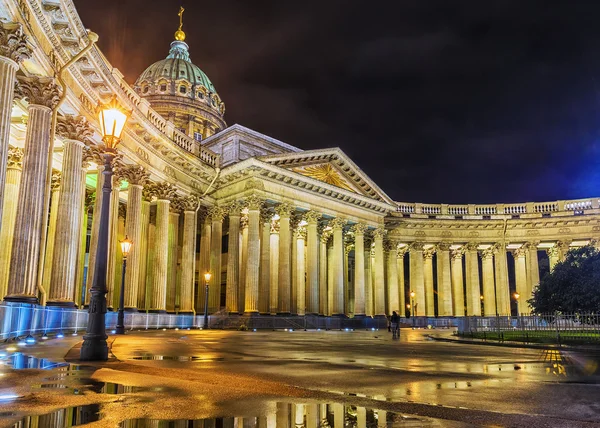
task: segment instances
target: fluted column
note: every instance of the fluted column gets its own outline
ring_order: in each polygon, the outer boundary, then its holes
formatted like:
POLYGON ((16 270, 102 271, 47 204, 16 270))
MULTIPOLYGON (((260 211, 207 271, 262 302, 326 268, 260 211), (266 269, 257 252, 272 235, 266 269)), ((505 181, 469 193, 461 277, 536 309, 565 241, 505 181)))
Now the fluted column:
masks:
POLYGON ((290 217, 293 209, 291 205, 287 203, 282 203, 275 208, 280 217, 279 222, 280 226, 279 235, 279 258, 278 283, 279 313, 285 314, 289 314, 291 310, 291 257, 290 252, 291 242, 290 217))
POLYGON ((259 229, 260 223, 260 210, 264 202, 264 200, 255 195, 251 195, 246 200, 248 208, 248 231, 245 292, 245 302, 244 313, 250 315, 258 314, 259 308, 259 297, 260 237, 260 233, 259 229))
POLYGON ((92 216, 92 222, 90 240, 90 246, 88 260, 88 266, 86 283, 85 306, 89 305, 91 295, 90 290, 93 281, 97 255, 98 242, 99 238, 100 219, 102 210, 102 189, 104 182, 104 167, 101 162, 98 166, 96 182, 95 198, 92 216))
POLYGON ((496 280, 496 297, 497 313, 500 315, 510 315, 510 294, 508 276, 508 272, 506 248, 505 244, 497 243, 494 248, 495 282, 496 280))
POLYGON ((355 258, 354 285, 355 289, 354 296, 354 316, 365 316, 366 312, 365 307, 365 255, 364 234, 367 228, 365 224, 361 223, 357 223, 350 229, 354 233, 355 243, 355 258))
POLYGON ((372 241, 371 237, 365 237, 365 248, 364 252, 365 270, 364 280, 365 284, 365 315, 371 317, 374 315, 374 298, 373 275, 372 250, 372 241))
POLYGON ((344 255, 343 236, 343 228, 347 220, 337 217, 330 222, 333 232, 333 286, 333 296, 332 315, 337 316, 344 316, 344 282, 343 259, 344 255))
POLYGON ((462 260, 465 249, 463 246, 452 250, 451 272, 452 290, 452 300, 453 316, 464 316, 465 314, 464 278, 463 273, 463 267, 462 260))
POLYGON ((384 249, 386 253, 387 273, 387 294, 388 298, 387 307, 387 315, 391 315, 393 311, 400 313, 400 305, 398 285, 397 258, 397 243, 393 241, 384 241, 384 249))
POLYGON ((529 312, 527 302, 526 304, 528 290, 527 265, 526 256, 527 250, 524 246, 517 249, 513 250, 513 255, 515 262, 515 273, 516 291, 519 295, 517 313, 525 313, 529 312))
POLYGON ((238 306, 240 314, 244 311, 246 298, 245 296, 246 290, 247 263, 249 254, 248 247, 248 238, 249 234, 248 223, 248 215, 246 214, 241 217, 240 221, 241 237, 239 245, 239 273, 238 296, 238 306))
POLYGON ((181 281, 179 313, 192 313, 194 309, 194 286, 195 264, 195 249, 196 227, 197 223, 196 218, 196 212, 199 202, 198 198, 194 196, 188 196, 180 200, 180 207, 183 212, 183 235, 182 250, 181 273, 181 281))
POLYGON ((374 316, 385 316, 385 289, 384 260, 383 238, 385 234, 385 229, 381 227, 373 231, 374 241, 374 275, 373 298, 374 316))
POLYGON ((410 272, 410 288, 415 294, 414 302, 415 306, 412 310, 415 316, 422 316, 426 314, 426 297, 425 288, 424 267, 423 242, 414 242, 410 244, 409 252, 410 272))
POLYGON ((571 240, 563 240, 557 242, 556 245, 559 251, 558 252, 558 261, 561 262, 565 260, 566 256, 570 249, 571 240))
POLYGON ((334 288, 334 266, 333 245, 328 245, 327 248, 327 306, 325 316, 331 316, 333 312, 334 288))
POLYGON ((271 250, 270 241, 270 235, 271 223, 273 214, 269 208, 263 207, 260 213, 260 220, 262 227, 261 231, 260 254, 260 265, 259 302, 259 313, 264 314, 270 313, 270 254, 271 250))
POLYGON ((307 311, 308 314, 319 314, 319 248, 318 223, 321 217, 320 213, 313 211, 308 211, 305 216, 307 223, 306 229, 307 233, 306 252, 307 250, 306 265, 306 290, 308 306, 307 311))
POLYGON ((299 315, 306 315, 306 286, 305 277, 306 273, 305 262, 305 246, 307 231, 305 227, 298 226, 295 233, 296 255, 296 267, 295 271, 297 288, 296 291, 296 313, 299 315))
POLYGON ((291 243, 291 250, 290 248, 291 256, 291 287, 290 306, 290 310, 291 314, 297 314, 297 285, 298 281, 297 268, 297 243, 296 232, 301 218, 297 215, 293 215, 290 219, 291 243))
POLYGON ((424 276, 425 298, 425 311, 424 315, 432 317, 435 316, 434 286, 433 279, 433 257, 435 253, 436 249, 435 247, 429 247, 423 251, 424 261, 423 270, 424 268, 424 276))
POLYGON ((169 218, 169 239, 167 285, 167 312, 172 313, 176 313, 176 308, 178 289, 178 257, 179 235, 179 224, 181 209, 181 197, 176 197, 171 200, 169 218))
POLYGON ((405 281, 404 256, 408 250, 408 246, 397 247, 397 260, 396 260, 398 276, 399 300, 400 313, 398 314, 402 317, 406 317, 406 304, 405 281))
MULTIPOLYGON (((94 134, 92 128, 84 117, 67 116, 59 120, 57 124, 57 134, 65 138, 63 142, 63 159, 61 185, 61 190, 59 199, 58 214, 52 259, 51 282, 47 305, 64 306, 74 306, 74 294, 76 282, 78 251, 81 229, 81 200, 83 196, 82 189, 83 183, 81 170, 82 166, 84 142, 94 134)), ((47 245, 51 245, 50 239, 47 245)))
MULTIPOLYGON (((23 169, 19 194, 17 202, 17 210, 11 257, 8 293, 3 300, 22 302, 37 303, 37 286, 42 224, 47 219, 44 204, 44 198, 46 187, 46 178, 52 110, 59 98, 59 90, 52 79, 32 78, 20 77, 17 92, 21 98, 27 98, 29 102, 28 110, 29 114, 24 150, 23 169)), ((6 150, 4 147, 1 161, 2 175, 1 180, 5 180, 5 168, 6 150)))
MULTIPOLYGON (((11 147, 8 152, 7 163, 6 182, 4 190, 5 193, 2 223, 0 229, 0 299, 4 298, 8 289, 8 282, 13 235, 16 218, 16 213, 19 188, 21 179, 23 151, 19 148, 11 147)), ((0 110, 2 105, 0 100, 0 110)))
POLYGON ((42 275, 42 285, 48 296, 50 293, 51 275, 53 262, 54 248, 56 233, 56 227, 58 215, 58 210, 60 198, 61 179, 61 175, 60 171, 54 170, 51 175, 50 196, 50 208, 47 232, 47 237, 46 241, 47 249, 44 260, 44 267, 42 275))
POLYGON ((209 312, 212 313, 219 311, 220 307, 221 287, 221 266, 222 244, 222 225, 225 214, 225 211, 222 207, 214 206, 209 209, 209 214, 211 218, 211 232, 210 271, 212 275, 209 287, 209 303, 208 301, 209 312))
POLYGON ((477 251, 478 247, 478 243, 469 243, 466 247, 466 261, 465 265, 466 269, 466 289, 467 293, 466 297, 467 305, 467 315, 472 316, 481 316, 481 306, 479 278, 478 255, 477 251))
POLYGON ((539 242, 528 242, 527 245, 528 253, 527 251, 528 278, 527 287, 528 285, 527 291, 524 302, 532 298, 533 289, 539 285, 540 280, 538 260, 537 251, 537 247, 539 244, 539 242))
MULTIPOLYGON (((10 218, 5 216, 3 211, 4 207, 5 192, 9 192, 14 185, 7 181, 7 170, 10 166, 7 162, 9 154, 9 148, 10 130, 16 77, 16 72, 19 68, 19 63, 31 57, 32 53, 27 42, 27 38, 24 34, 21 24, 6 23, 2 22, 0 26, 0 224, 10 218)), ((15 193, 13 203, 7 205, 12 206, 18 198, 15 193)), ((0 284, 0 298, 4 295, 0 284)), ((14 222, 9 233, 13 234, 14 222)))
POLYGON ((166 312, 167 306, 168 257, 169 249, 169 218, 170 200, 176 196, 176 190, 171 184, 162 182, 149 185, 149 190, 153 196, 157 199, 157 206, 156 223, 154 239, 154 259, 151 268, 153 270, 152 279, 152 286, 151 301, 149 307, 149 311, 154 312, 166 312))
POLYGON ((452 299, 451 272, 450 263, 450 245, 447 243, 440 243, 437 247, 437 255, 436 259, 437 269, 438 308, 438 316, 453 316, 452 299))
POLYGON ((120 190, 122 183, 122 178, 120 175, 120 168, 116 168, 113 177, 113 182, 110 203, 109 230, 108 263, 108 267, 106 285, 107 283, 107 309, 112 310, 115 298, 115 284, 117 280, 117 266, 121 250, 118 242, 120 190))
POLYGON ((279 220, 273 220, 271 224, 270 233, 270 245, 271 249, 270 254, 270 283, 269 310, 272 315, 279 313, 279 220))
POLYGON ((199 274, 198 282, 199 286, 196 307, 199 311, 204 309, 205 296, 205 292, 200 286, 204 287, 205 283, 204 274, 210 271, 210 263, 211 243, 212 227, 211 218, 206 209, 202 209, 200 213, 202 229, 201 230, 200 248, 198 276, 199 274))
POLYGON ((226 288, 226 310, 230 313, 237 313, 243 309, 239 307, 240 271, 240 221, 242 205, 239 201, 234 201, 226 207, 229 215, 228 255, 227 259, 226 288))
POLYGON ((559 250, 557 245, 553 245, 553 246, 547 249, 546 252, 548 256, 549 261, 549 265, 550 271, 553 271, 555 266, 559 261, 559 250))
POLYGON ((328 312, 328 255, 327 245, 330 235, 330 230, 322 230, 319 241, 319 315, 326 315, 328 312))
POLYGON ((147 294, 146 294, 148 282, 147 281, 148 263, 149 243, 150 217, 150 212, 151 206, 150 201, 151 197, 147 189, 142 192, 141 214, 140 218, 141 228, 139 246, 139 264, 138 287, 138 294, 136 307, 141 311, 146 309, 147 294))
POLYGON ((485 316, 493 316, 497 314, 496 306, 494 272, 494 247, 491 246, 481 252, 482 257, 483 301, 483 311, 485 316))

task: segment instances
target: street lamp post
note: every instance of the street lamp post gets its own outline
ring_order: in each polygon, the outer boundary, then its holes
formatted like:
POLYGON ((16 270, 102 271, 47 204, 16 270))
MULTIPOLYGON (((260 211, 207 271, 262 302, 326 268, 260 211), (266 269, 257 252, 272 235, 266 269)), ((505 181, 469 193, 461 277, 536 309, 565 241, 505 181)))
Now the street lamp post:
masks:
POLYGON ((412 326, 414 330, 415 324, 415 318, 416 312, 415 314, 416 308, 414 300, 415 296, 415 292, 411 290, 410 294, 411 300, 412 316, 412 326))
POLYGON ((205 283, 205 297, 204 312, 203 329, 208 329, 209 326, 208 321, 208 308, 209 288, 209 284, 211 277, 212 276, 210 272, 206 272, 204 275, 205 283))
POLYGON ((124 301, 125 283, 126 267, 127 257, 130 251, 133 244, 126 235, 124 240, 120 242, 123 258, 122 278, 120 292, 119 303, 118 316, 116 330, 116 334, 125 334, 124 319, 124 301))
POLYGON ((96 262, 90 292, 89 316, 86 331, 80 353, 80 359, 86 361, 106 361, 108 357, 107 336, 105 330, 105 316, 107 309, 106 295, 107 291, 106 281, 107 269, 110 202, 112 190, 112 162, 116 154, 116 147, 120 141, 122 132, 130 113, 118 105, 117 99, 114 95, 108 104, 100 103, 98 107, 99 122, 105 146, 103 155, 104 159, 102 198, 102 206, 100 214, 100 224, 98 238, 96 262))

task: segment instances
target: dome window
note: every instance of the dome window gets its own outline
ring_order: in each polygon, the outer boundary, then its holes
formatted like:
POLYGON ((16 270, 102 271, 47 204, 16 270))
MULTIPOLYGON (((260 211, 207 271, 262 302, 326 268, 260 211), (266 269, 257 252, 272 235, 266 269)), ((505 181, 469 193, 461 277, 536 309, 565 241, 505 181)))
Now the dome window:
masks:
POLYGON ((146 85, 143 89, 143 93, 145 94, 149 92, 149 87, 147 86, 146 85))
POLYGON ((161 92, 165 92, 167 89, 167 85, 165 84, 161 84, 160 86, 160 90, 161 92))
POLYGON ((180 93, 185 94, 187 92, 187 88, 186 87, 182 85, 181 87, 180 85, 179 91, 180 93))
POLYGON ((185 76, 185 71, 184 70, 180 70, 180 74, 181 76, 185 76))
POLYGON ((212 105, 216 107, 216 101, 214 98, 212 101, 212 105))
POLYGON ((198 97, 199 99, 203 99, 204 98, 204 94, 202 92, 198 92, 198 97))

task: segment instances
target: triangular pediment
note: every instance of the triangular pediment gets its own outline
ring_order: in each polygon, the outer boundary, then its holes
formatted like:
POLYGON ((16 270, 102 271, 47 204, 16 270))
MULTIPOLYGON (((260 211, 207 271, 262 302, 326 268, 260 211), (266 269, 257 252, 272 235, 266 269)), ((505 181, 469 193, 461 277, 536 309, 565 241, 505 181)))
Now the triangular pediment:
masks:
POLYGON ((339 148, 314 150, 259 157, 261 161, 283 168, 346 190, 384 202, 394 204, 392 200, 339 148))

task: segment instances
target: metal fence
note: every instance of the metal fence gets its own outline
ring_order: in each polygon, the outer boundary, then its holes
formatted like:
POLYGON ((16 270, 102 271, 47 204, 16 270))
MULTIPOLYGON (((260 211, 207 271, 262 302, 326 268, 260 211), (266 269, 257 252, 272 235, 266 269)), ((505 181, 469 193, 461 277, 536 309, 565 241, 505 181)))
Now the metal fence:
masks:
POLYGON ((561 313, 548 314, 486 317, 470 317, 458 318, 458 336, 485 340, 516 341, 532 343, 600 343, 600 313, 571 313, 567 314, 561 313))

